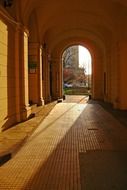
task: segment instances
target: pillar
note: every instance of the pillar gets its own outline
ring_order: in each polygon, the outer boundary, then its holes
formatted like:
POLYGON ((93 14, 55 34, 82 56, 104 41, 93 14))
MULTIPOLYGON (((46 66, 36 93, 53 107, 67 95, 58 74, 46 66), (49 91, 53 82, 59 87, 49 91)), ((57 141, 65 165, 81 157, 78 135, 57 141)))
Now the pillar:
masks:
POLYGON ((29 99, 32 104, 43 105, 44 105, 44 102, 42 94, 43 93, 42 88, 42 49, 39 43, 31 43, 30 41, 29 46, 29 99))
POLYGON ((21 121, 20 106, 20 66, 19 55, 20 51, 19 53, 20 43, 20 39, 19 41, 20 35, 20 27, 18 26, 16 26, 15 31, 15 86, 16 84, 15 92, 16 96, 15 94, 16 100, 16 118, 17 122, 20 122, 21 121))
POLYGON ((117 108, 124 110, 127 109, 127 90, 126 86, 127 76, 127 40, 119 42, 119 53, 118 51, 119 57, 119 74, 118 72, 119 77, 118 96, 117 104, 117 108))
POLYGON ((42 77, 43 81, 42 79, 43 87, 43 93, 44 101, 47 103, 51 101, 51 97, 50 86, 50 64, 49 55, 48 51, 46 47, 43 47, 42 54, 42 77))
POLYGON ((62 80, 63 82, 62 76, 63 78, 62 71, 63 73, 62 68, 62 62, 60 65, 60 60, 59 58, 55 58, 55 56, 52 60, 52 91, 53 99, 55 99, 62 98, 63 94, 63 87, 62 80))
POLYGON ((92 88, 92 98, 95 99, 104 99, 104 95, 103 82, 103 58, 101 54, 100 56, 100 54, 96 52, 96 55, 94 55, 93 60, 93 70, 92 79, 93 83, 92 88))
POLYGON ((108 94, 110 94, 110 96, 108 96, 108 100, 111 104, 112 102, 112 104, 114 108, 118 108, 119 106, 118 107, 119 102, 118 98, 119 94, 119 80, 120 82, 119 77, 119 53, 118 55, 119 50, 119 46, 117 41, 114 41, 111 47, 111 56, 110 69, 111 67, 110 72, 111 70, 110 74, 110 78, 108 79, 110 83, 110 89, 108 86, 108 94))
POLYGON ((31 113, 31 109, 29 105, 29 101, 28 84, 28 34, 26 30, 22 27, 18 28, 20 29, 19 36, 18 35, 19 41, 19 45, 17 50, 16 50, 19 56, 19 75, 20 85, 19 83, 20 89, 20 108, 21 120, 25 120, 29 117, 31 113))

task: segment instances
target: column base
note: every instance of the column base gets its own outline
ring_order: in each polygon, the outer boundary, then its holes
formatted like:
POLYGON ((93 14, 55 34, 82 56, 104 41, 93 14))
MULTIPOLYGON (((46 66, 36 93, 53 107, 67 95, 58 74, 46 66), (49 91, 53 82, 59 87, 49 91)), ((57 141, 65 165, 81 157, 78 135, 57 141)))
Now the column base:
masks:
POLYGON ((115 109, 119 109, 120 107, 120 101, 118 96, 113 102, 113 108, 115 109))
POLYGON ((44 106, 45 104, 44 99, 40 99, 38 103, 38 106, 44 106))
POLYGON ((23 107, 22 116, 22 120, 24 121, 28 119, 30 117, 31 113, 31 108, 32 107, 28 106, 24 108, 23 107))
POLYGON ((45 98, 45 103, 50 103, 52 100, 51 96, 49 96, 45 98))

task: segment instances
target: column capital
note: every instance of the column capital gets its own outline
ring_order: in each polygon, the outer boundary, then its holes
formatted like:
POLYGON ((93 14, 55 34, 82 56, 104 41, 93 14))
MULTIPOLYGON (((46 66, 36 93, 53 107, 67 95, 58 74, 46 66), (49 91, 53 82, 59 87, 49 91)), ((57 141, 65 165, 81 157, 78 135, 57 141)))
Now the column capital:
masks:
POLYGON ((24 31, 27 35, 28 37, 29 35, 29 30, 26 28, 28 27, 26 27, 21 23, 17 23, 15 27, 16 33, 18 31, 24 33, 24 31))

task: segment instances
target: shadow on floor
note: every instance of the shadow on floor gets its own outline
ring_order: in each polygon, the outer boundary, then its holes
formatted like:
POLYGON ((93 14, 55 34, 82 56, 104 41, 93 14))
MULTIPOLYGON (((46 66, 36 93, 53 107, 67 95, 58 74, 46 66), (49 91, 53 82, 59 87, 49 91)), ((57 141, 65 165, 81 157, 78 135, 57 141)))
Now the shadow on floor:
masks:
POLYGON ((81 189, 84 190, 114 190, 112 189, 119 190, 126 190, 127 188, 127 167, 126 163, 127 157, 127 152, 115 151, 87 151, 89 152, 79 154, 80 169, 81 181, 81 189))
POLYGON ((99 101, 89 100, 88 103, 91 104, 95 104, 93 103, 101 105, 105 110, 111 114, 122 124, 127 127, 127 110, 123 110, 115 109, 113 108, 112 104, 101 101, 99 101))

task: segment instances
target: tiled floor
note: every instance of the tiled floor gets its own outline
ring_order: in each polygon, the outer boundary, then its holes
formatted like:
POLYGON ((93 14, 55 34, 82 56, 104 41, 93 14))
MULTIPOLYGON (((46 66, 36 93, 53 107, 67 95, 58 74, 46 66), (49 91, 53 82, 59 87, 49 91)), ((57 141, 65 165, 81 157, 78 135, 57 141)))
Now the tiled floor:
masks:
POLYGON ((0 189, 3 190, 22 190, 80 190, 85 190, 84 188, 82 189, 80 179, 80 171, 79 158, 79 153, 87 153, 87 151, 94 151, 99 150, 103 151, 108 150, 112 151, 116 150, 127 151, 127 129, 123 126, 100 106, 101 105, 95 104, 87 104, 83 96, 77 99, 74 95, 71 100, 67 100, 62 103, 57 104, 50 113, 39 126, 36 130, 28 139, 24 145, 16 155, 9 161, 0 168, 0 189))

